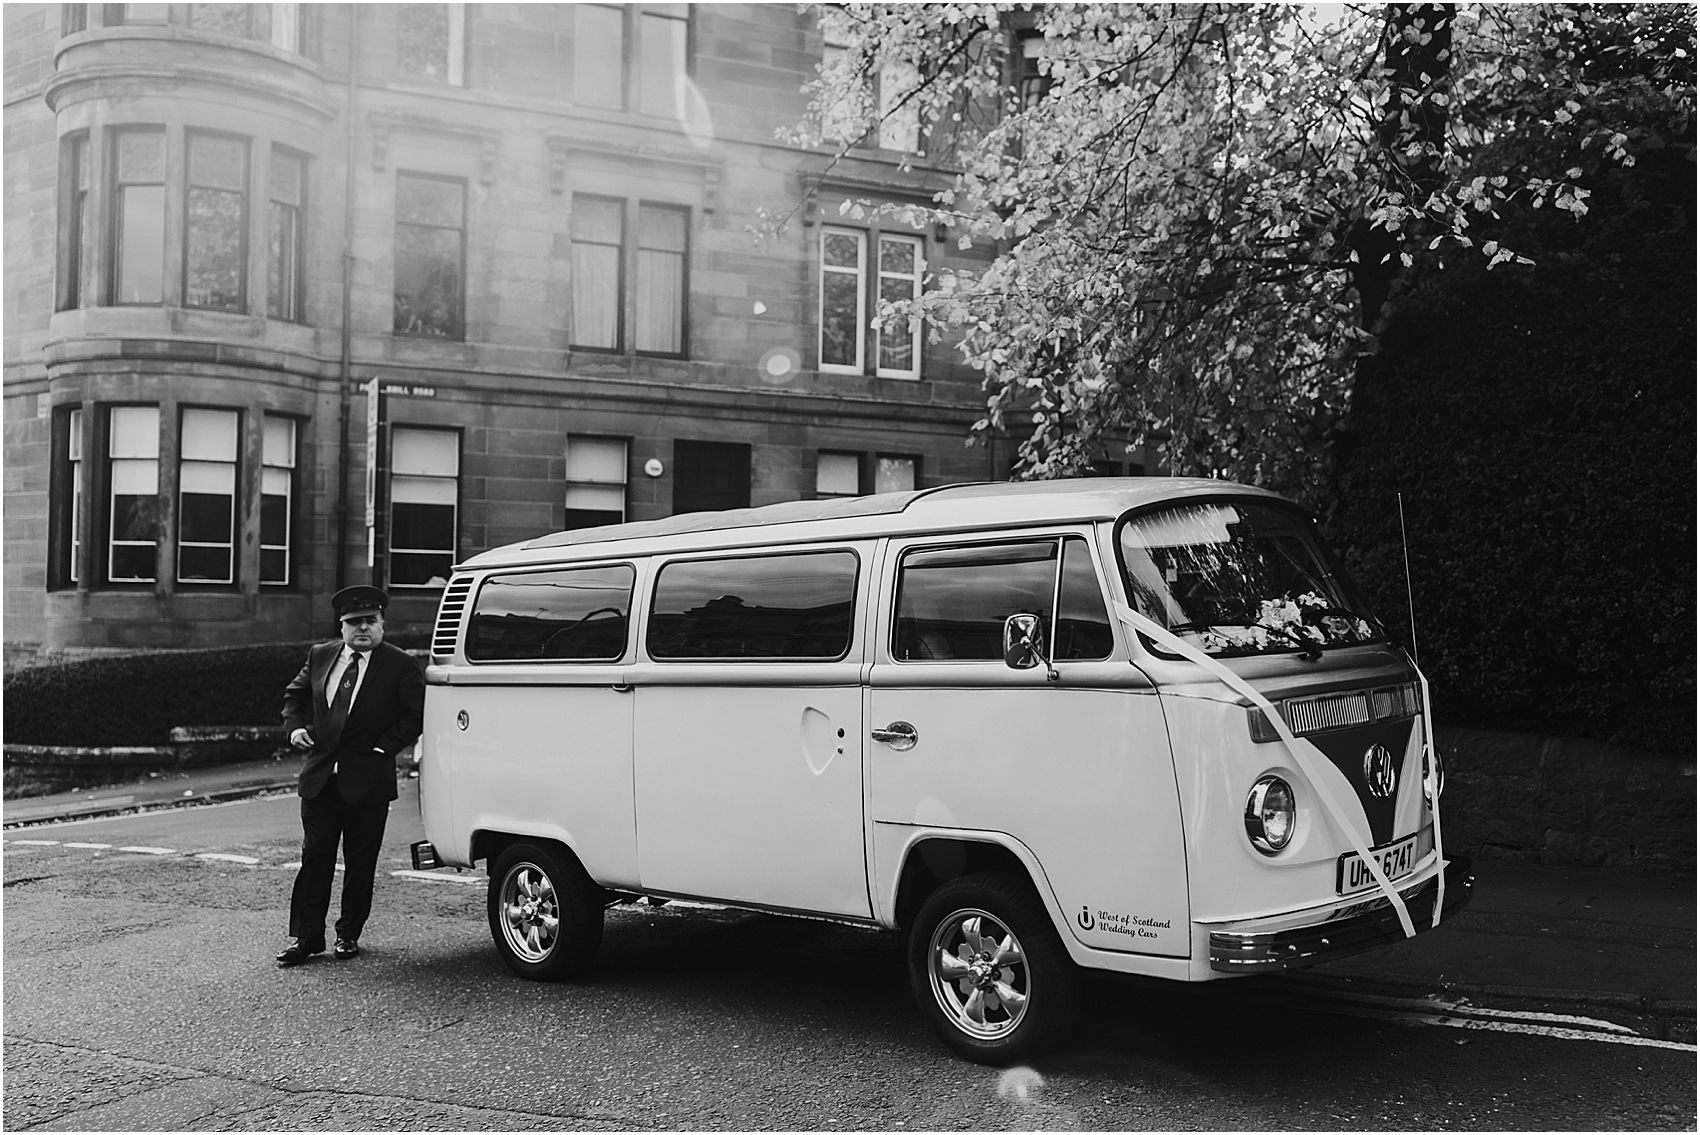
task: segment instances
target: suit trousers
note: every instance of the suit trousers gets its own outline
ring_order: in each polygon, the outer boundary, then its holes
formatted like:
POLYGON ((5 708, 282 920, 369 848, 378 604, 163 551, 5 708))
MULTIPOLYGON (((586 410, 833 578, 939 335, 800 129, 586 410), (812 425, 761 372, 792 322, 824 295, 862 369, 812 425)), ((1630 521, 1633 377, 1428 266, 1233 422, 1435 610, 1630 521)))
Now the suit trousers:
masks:
POLYGON ((371 909, 377 861, 390 808, 387 800, 350 803, 343 798, 336 774, 332 774, 317 796, 301 799, 301 815, 304 835, 301 865, 292 890, 289 935, 308 945, 323 944, 340 839, 344 868, 340 915, 335 924, 336 937, 353 941, 359 938, 371 909))

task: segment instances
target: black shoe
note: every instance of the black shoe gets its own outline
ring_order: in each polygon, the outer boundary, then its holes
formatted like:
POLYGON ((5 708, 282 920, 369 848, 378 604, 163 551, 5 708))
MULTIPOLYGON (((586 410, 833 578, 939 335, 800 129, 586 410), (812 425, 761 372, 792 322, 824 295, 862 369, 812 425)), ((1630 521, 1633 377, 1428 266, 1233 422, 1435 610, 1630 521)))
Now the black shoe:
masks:
POLYGON ((312 945, 297 941, 275 956, 279 968, 287 968, 304 963, 313 955, 323 953, 325 948, 322 942, 312 945))
POLYGON ((337 961, 351 959, 359 955, 361 951, 356 940, 338 938, 335 944, 333 955, 337 961))

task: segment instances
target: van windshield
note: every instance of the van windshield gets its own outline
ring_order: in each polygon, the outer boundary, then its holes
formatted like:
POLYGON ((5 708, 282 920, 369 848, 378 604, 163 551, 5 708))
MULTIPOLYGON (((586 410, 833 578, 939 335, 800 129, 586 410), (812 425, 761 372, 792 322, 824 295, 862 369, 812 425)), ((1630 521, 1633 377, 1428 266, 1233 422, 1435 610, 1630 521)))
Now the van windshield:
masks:
POLYGON ((1294 511, 1258 504, 1214 502, 1182 505, 1130 517, 1119 525, 1118 547, 1131 606, 1210 655, 1242 655, 1290 652, 1312 655, 1331 647, 1365 643, 1386 637, 1371 612, 1322 550, 1308 521, 1294 511))

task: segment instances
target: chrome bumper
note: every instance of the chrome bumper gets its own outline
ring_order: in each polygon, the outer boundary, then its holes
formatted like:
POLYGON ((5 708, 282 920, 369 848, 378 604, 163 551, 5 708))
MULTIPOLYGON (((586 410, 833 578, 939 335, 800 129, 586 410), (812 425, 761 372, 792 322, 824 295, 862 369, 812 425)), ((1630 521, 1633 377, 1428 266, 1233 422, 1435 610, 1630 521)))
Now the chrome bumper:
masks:
MULTIPOLYGON (((1306 966, 1404 940, 1404 933, 1392 904, 1383 899, 1379 906, 1358 915, 1289 930, 1264 933, 1211 932, 1209 939, 1211 969, 1222 973, 1259 974, 1306 966)), ((1445 897, 1441 918, 1449 918, 1468 902, 1475 882, 1469 858, 1451 856, 1445 868, 1445 897)), ((1415 928, 1419 934, 1431 928, 1439 881, 1433 880, 1402 895, 1415 928)))

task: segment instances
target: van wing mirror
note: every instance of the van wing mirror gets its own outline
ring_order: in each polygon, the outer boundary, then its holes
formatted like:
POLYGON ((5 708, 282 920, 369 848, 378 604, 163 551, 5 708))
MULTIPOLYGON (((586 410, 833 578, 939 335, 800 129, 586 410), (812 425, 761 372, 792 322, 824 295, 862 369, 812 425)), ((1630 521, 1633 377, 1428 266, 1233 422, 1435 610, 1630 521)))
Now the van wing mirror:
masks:
POLYGON ((1009 667, 1022 670, 1036 667, 1045 661, 1046 655, 1043 623, 1038 615, 1027 613, 1019 613, 1008 616, 1005 621, 1003 635, 1004 660, 1009 667))

